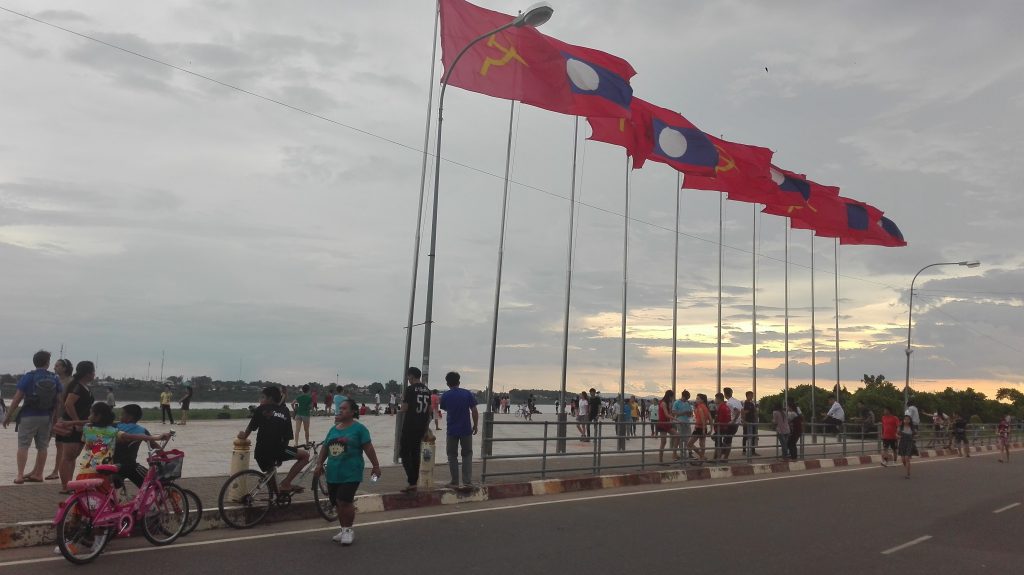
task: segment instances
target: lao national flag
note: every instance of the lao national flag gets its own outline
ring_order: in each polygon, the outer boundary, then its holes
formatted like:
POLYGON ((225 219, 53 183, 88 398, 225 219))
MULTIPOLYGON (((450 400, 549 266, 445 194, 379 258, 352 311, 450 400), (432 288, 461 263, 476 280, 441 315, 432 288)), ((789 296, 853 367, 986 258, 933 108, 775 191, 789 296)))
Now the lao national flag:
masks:
POLYGON ((647 159, 667 164, 684 174, 702 176, 714 176, 720 160, 719 153, 710 137, 678 113, 651 104, 638 98, 634 98, 632 104, 632 120, 636 130, 637 152, 645 155, 647 159))
POLYGON ((777 186, 770 178, 770 170, 772 151, 766 148, 727 141, 705 134, 715 147, 718 153, 719 161, 715 169, 714 177, 686 175, 683 188, 727 192, 730 200, 757 203, 781 203, 777 186))
POLYGON ((867 204, 862 205, 866 207, 863 214, 857 214, 860 219, 858 223, 863 222, 864 228, 839 237, 842 244, 865 245, 876 245, 890 247, 905 247, 906 243, 901 232, 894 222, 883 216, 883 212, 867 204))
POLYGON ((889 247, 900 247, 908 245, 902 233, 896 224, 891 220, 883 216, 879 221, 876 229, 871 235, 879 240, 875 245, 881 245, 889 247))
POLYGON ((836 196, 826 201, 819 201, 815 212, 803 212, 795 218, 801 221, 801 228, 815 230, 816 235, 827 237, 836 237, 846 243, 854 243, 868 234, 873 221, 876 222, 881 216, 881 211, 869 204, 840 196, 836 196))
POLYGON ((625 60, 597 50, 568 44, 547 36, 530 27, 510 28, 479 41, 468 50, 453 70, 452 63, 460 51, 476 39, 511 21, 514 17, 479 7, 462 0, 440 0, 442 58, 449 85, 496 97, 515 100, 559 113, 596 117, 629 117, 632 91, 628 81, 636 72, 625 60))

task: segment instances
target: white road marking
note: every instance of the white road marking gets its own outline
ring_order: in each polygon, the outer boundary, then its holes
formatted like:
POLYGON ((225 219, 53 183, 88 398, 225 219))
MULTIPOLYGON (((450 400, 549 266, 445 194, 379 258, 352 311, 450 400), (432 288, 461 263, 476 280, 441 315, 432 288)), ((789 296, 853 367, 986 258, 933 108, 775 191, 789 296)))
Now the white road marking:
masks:
MULTIPOLYGON (((357 523, 357 528, 430 519, 448 516, 471 514, 595 500, 692 490, 728 487, 764 482, 806 478, 832 474, 876 470, 881 470, 881 467, 869 465, 828 471, 811 472, 794 475, 783 475, 723 483, 692 485, 632 492, 608 494, 515 504, 477 509, 470 509, 357 523)), ((307 534, 338 529, 336 523, 331 526, 305 529, 182 543, 176 542, 168 546, 156 547, 145 547, 103 552, 103 556, 174 550, 194 547, 263 539, 273 537, 307 534)), ((0 568, 21 565, 37 564, 65 560, 62 556, 45 557, 5 562, 0 562, 0 568)), ((956 458, 942 458, 920 461, 914 465, 960 460, 956 458)), ((895 548, 885 553, 900 549, 895 548)), ((983 455, 997 455, 993 453, 983 455)))
POLYGON ((1021 503, 1017 502, 995 510, 994 509, 993 514, 997 514, 1008 510, 1021 505, 1021 503))
POLYGON ((906 543, 900 545, 881 552, 884 555, 888 555, 909 547, 913 546, 928 540, 933 537, 929 535, 924 535, 926 536, 919 537, 906 543))

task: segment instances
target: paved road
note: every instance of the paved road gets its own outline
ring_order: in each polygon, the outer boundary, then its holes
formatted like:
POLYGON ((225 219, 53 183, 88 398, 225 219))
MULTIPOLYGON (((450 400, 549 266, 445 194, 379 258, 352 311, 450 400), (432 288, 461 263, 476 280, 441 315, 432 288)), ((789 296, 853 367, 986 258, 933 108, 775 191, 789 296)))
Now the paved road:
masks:
POLYGON ((879 574, 1017 572, 1024 559, 1020 536, 1024 529, 1024 456, 1008 464, 998 464, 994 455, 916 462, 911 480, 905 480, 900 468, 862 467, 758 478, 491 502, 452 509, 427 509, 365 515, 353 546, 344 549, 328 540, 335 530, 321 522, 294 522, 252 530, 198 533, 167 548, 151 548, 143 540, 116 540, 94 564, 79 569, 49 554, 49 549, 14 550, 0 553, 0 572, 24 574, 137 572, 143 568, 148 575, 221 574, 227 570, 313 573, 327 571, 408 573, 461 568, 463 573, 515 574, 530 573, 612 573, 632 564, 643 570, 693 570, 718 574, 787 573, 879 574))

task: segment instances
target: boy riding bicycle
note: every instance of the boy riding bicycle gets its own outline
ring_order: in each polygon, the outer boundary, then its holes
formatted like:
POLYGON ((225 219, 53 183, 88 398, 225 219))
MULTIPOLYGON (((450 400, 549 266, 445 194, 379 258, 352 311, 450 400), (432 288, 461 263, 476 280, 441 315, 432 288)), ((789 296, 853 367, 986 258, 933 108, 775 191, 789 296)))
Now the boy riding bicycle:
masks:
POLYGON ((293 436, 291 418, 288 409, 282 405, 282 394, 277 386, 268 386, 261 389, 260 401, 246 429, 238 433, 237 437, 245 441, 253 431, 258 431, 254 453, 254 457, 260 469, 265 472, 285 461, 296 460, 278 489, 283 492, 301 492, 303 488, 291 485, 292 481, 306 465, 310 457, 306 450, 288 446, 293 436))

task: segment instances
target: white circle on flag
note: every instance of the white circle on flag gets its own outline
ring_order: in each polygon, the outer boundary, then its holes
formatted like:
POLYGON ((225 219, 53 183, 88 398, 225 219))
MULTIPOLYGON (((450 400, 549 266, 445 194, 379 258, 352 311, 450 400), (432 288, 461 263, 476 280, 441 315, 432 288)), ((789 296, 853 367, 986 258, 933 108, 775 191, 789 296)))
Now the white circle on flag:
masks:
POLYGON ((585 62, 576 59, 568 58, 566 61, 566 66, 567 74, 571 82, 579 89, 583 91, 595 91, 599 88, 600 82, 600 77, 595 69, 585 62))
POLYGON ((667 156, 674 158, 680 158, 686 153, 688 146, 685 136, 679 131, 669 127, 664 127, 658 135, 658 142, 661 149, 667 156))
POLYGON ((777 185, 782 185, 785 180, 785 176, 780 172, 774 168, 770 168, 770 175, 773 182, 777 185))

